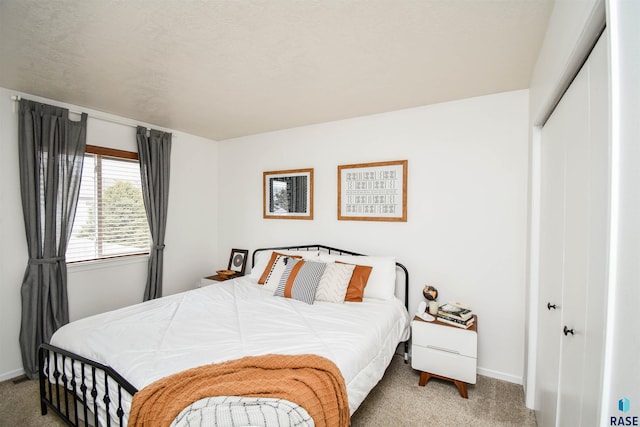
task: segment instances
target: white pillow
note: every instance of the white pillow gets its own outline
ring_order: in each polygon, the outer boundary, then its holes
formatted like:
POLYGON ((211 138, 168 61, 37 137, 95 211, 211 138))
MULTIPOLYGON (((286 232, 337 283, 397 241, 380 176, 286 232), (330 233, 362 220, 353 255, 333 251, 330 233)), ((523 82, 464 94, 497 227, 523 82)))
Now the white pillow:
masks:
POLYGON ((350 280, 356 265, 350 264, 338 264, 331 262, 332 263, 327 263, 323 274, 318 285, 315 296, 316 300, 338 303, 344 302, 350 280))
POLYGON ((371 266, 373 267, 362 297, 384 300, 394 299, 396 282, 396 264, 395 257, 385 256, 359 256, 320 254, 319 261, 326 262, 342 262, 351 264, 371 266))
POLYGON ((304 259, 310 259, 317 258, 319 254, 318 250, 311 250, 307 251, 301 250, 279 250, 267 250, 256 253, 255 264, 252 268, 249 277, 255 280, 259 280, 268 264, 274 251, 282 254, 300 256, 304 259))

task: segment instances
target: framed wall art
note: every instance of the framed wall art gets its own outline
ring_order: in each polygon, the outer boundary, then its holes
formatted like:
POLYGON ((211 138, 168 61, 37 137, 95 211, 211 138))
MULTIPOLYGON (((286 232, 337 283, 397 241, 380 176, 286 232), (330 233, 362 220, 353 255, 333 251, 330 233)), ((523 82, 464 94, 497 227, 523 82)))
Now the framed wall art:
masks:
POLYGON ((237 273, 241 276, 245 274, 246 265, 248 256, 248 250, 238 249, 233 249, 232 248, 228 266, 228 269, 237 273))
POLYGON ((345 165, 338 166, 338 220, 392 221, 407 222, 407 174, 408 160, 403 160, 382 162, 345 165))
POLYGON ((294 170, 271 171, 263 172, 263 218, 292 219, 305 219, 309 220, 313 219, 313 169, 298 169, 294 170))

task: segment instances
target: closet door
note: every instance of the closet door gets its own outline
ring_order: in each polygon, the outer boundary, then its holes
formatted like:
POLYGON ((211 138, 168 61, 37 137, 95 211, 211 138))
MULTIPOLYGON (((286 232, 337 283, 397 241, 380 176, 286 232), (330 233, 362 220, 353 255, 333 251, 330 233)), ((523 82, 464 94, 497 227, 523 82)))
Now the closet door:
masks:
POLYGON ((571 137, 573 125, 578 118, 574 117, 572 106, 565 96, 545 125, 542 131, 541 160, 541 211, 540 215, 539 292, 536 398, 536 417, 538 425, 542 427, 555 426, 556 421, 561 338, 559 332, 561 328, 562 289, 564 262, 565 195, 566 151, 566 141, 571 137))
POLYGON ((561 324, 555 333, 560 339, 560 368, 559 373, 557 426, 580 425, 576 417, 580 414, 581 401, 584 343, 583 323, 585 314, 588 272, 588 257, 589 235, 588 225, 589 205, 589 182, 588 178, 589 158, 589 109, 588 66, 584 66, 563 98, 571 113, 563 117, 571 127, 571 133, 566 137, 565 166, 565 195, 564 254, 562 284, 562 297, 560 305, 561 324), (572 419, 568 424, 562 419, 572 419))
POLYGON ((609 108, 609 94, 608 85, 609 77, 607 60, 608 56, 607 33, 604 33, 591 54, 592 60, 589 67, 589 107, 590 111, 589 130, 589 168, 588 172, 589 192, 589 215, 588 224, 589 236, 587 298, 584 314, 583 335, 585 340, 584 355, 581 418, 582 425, 597 425, 601 411, 603 367, 605 342, 605 333, 609 262, 609 243, 611 167, 609 108))
POLYGON ((606 35, 603 35, 542 130, 541 163, 541 203, 538 332, 538 355, 536 401, 538 426, 597 425, 601 387, 607 266, 609 193, 608 86, 606 51, 606 35))
POLYGON ((575 82, 576 90, 573 96, 578 104, 573 106, 588 118, 574 130, 575 137, 568 140, 566 161, 567 165, 565 207, 566 211, 565 240, 565 261, 563 287, 562 330, 557 425, 598 426, 599 422, 604 346, 604 331, 608 262, 609 196, 609 167, 610 163, 609 146, 607 43, 606 34, 601 37, 575 82))

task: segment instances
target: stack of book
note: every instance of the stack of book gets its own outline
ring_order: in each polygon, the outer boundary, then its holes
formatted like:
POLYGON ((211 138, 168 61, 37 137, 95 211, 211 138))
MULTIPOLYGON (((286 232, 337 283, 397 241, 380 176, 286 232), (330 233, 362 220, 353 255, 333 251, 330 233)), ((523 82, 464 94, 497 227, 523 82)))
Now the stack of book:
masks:
POLYGON ((472 326, 475 320, 472 310, 469 307, 457 302, 452 303, 450 302, 440 306, 438 311, 437 318, 438 321, 462 328, 466 329, 472 326))

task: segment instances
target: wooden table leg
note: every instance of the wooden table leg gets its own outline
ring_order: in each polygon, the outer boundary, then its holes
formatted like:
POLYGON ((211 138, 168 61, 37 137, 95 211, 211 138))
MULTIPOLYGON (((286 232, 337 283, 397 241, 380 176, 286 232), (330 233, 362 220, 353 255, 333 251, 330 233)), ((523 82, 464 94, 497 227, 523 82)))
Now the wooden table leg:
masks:
POLYGON ((428 373, 424 372, 421 372, 419 382, 419 386, 425 386, 427 382, 428 382, 432 375, 428 373))
POLYGON ((460 394, 463 398, 468 398, 467 388, 466 383, 462 382, 463 381, 454 380, 454 382, 460 394))
POLYGON ((425 386, 428 381, 433 377, 452 382, 455 384, 459 392, 460 396, 464 398, 468 398, 467 385, 465 382, 438 375, 425 372, 420 372, 419 386, 425 386))

